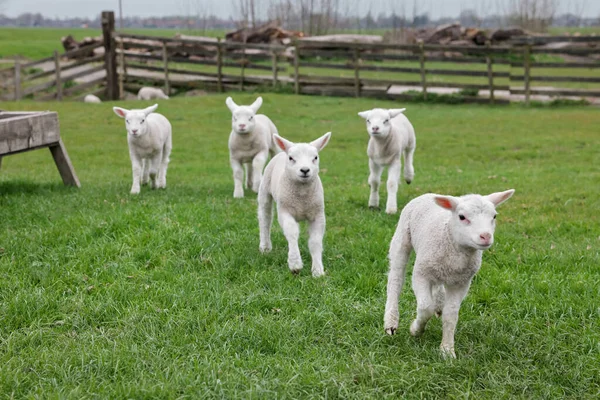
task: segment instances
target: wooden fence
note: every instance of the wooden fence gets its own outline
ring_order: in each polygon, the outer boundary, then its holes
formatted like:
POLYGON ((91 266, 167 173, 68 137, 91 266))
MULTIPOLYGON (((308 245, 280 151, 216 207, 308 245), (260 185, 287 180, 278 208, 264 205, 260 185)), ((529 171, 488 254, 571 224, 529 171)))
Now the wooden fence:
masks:
POLYGON ((162 86, 167 94, 175 90, 203 89, 216 92, 275 88, 299 94, 314 94, 395 99, 403 99, 419 96, 426 98, 434 93, 450 93, 460 91, 465 101, 499 103, 520 96, 527 103, 537 95, 557 96, 600 97, 600 37, 548 37, 518 38, 501 47, 488 42, 485 46, 410 45, 325 42, 309 38, 295 41, 290 46, 227 42, 217 39, 170 38, 118 33, 114 31, 114 13, 102 13, 103 43, 91 47, 104 47, 104 54, 61 66, 57 59, 88 53, 92 48, 80 49, 23 65, 15 64, 12 82, 14 89, 8 98, 16 99, 41 92, 40 99, 60 99, 102 83, 105 100, 122 98, 125 91, 135 92, 144 85, 162 86), (61 82, 73 79, 105 70, 104 76, 65 90, 61 82), (29 67, 54 60, 55 69, 25 75, 29 67), (67 77, 65 71, 89 64, 93 66, 67 77), (548 48, 550 43, 571 42, 568 47, 548 48), (34 85, 23 84, 49 76, 53 78, 34 85))

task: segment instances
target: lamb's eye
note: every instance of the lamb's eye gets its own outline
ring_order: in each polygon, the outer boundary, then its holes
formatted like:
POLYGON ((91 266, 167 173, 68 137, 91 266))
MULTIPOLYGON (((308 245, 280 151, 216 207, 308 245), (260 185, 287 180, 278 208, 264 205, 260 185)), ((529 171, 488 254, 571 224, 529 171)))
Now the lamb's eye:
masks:
POLYGON ((129 120, 126 120, 126 123, 129 124, 129 120))
POLYGON ((384 124, 388 124, 389 123, 389 119, 385 119, 387 120, 384 120, 384 124))
POLYGON ((367 118, 367 123, 371 124, 370 123, 370 120, 368 119, 367 118))
POLYGON ((289 160, 290 161, 292 161, 293 163, 294 160, 290 155, 289 160))
POLYGON ((496 215, 494 215, 493 219, 495 220, 496 219, 496 215))
POLYGON ((460 214, 462 215, 459 215, 459 219, 462 221, 464 221, 466 219, 464 215, 460 214))
POLYGON ((141 123, 144 123, 145 120, 143 120, 145 119, 141 120, 141 123))
POLYGON ((253 120, 253 116, 252 115, 249 119, 251 122, 253 120))
POLYGON ((318 160, 318 156, 315 156, 314 161, 317 161, 318 160))

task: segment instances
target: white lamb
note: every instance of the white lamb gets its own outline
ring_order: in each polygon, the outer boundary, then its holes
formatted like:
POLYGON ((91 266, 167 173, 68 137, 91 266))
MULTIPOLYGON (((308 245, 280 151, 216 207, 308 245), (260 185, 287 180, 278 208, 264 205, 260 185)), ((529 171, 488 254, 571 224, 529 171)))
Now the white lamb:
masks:
POLYGON ((273 155, 279 152, 273 141, 273 135, 277 133, 277 129, 271 120, 266 115, 256 113, 262 104, 262 97, 258 97, 250 106, 238 106, 229 96, 226 100, 226 104, 232 113, 232 129, 228 143, 230 155, 230 163, 233 171, 234 187, 234 198, 244 198, 243 182, 244 172, 242 165, 246 166, 246 187, 258 193, 262 177, 262 173, 269 154, 273 155))
POLYGON ((413 159, 416 143, 414 128, 407 118, 402 114, 405 109, 381 109, 377 108, 367 111, 359 112, 358 115, 365 119, 367 124, 367 130, 370 136, 367 152, 369 159, 370 174, 368 180, 371 189, 369 201, 369 208, 379 208, 379 188, 381 176, 384 167, 388 166, 387 195, 386 213, 394 215, 397 211, 397 193, 400 176, 401 162, 400 157, 404 155, 404 178, 409 185, 414 177, 413 159))
POLYGON ((142 87, 139 91, 137 96, 138 100, 164 99, 169 99, 169 96, 168 96, 164 93, 162 89, 158 88, 150 87, 142 87))
POLYGON ((84 98, 84 102, 87 103, 102 103, 101 99, 96 96, 92 94, 87 94, 84 98))
POLYGON ((129 110, 118 107, 113 107, 113 111, 120 117, 125 119, 130 156, 132 164, 133 178, 131 193, 137 195, 140 191, 140 183, 145 184, 151 179, 153 189, 160 188, 166 188, 166 180, 167 168, 172 147, 172 127, 167 118, 160 114, 154 112, 159 104, 141 110, 137 109, 129 110))
POLYGON ((327 144, 331 135, 330 131, 318 139, 313 141, 309 144, 303 143, 295 144, 275 134, 274 139, 276 144, 284 153, 277 154, 267 165, 258 196, 258 216, 260 232, 260 244, 259 248, 261 252, 269 252, 272 248, 270 234, 272 222, 273 200, 277 203, 277 213, 279 223, 288 242, 288 266, 292 273, 299 273, 303 266, 298 245, 299 231, 298 221, 307 220, 309 237, 308 244, 312 260, 311 272, 314 277, 322 276, 324 272, 322 261, 323 238, 325 230, 324 198, 322 184, 318 175, 319 169, 319 159, 318 154, 327 144))
POLYGON ((398 302, 404 279, 406 266, 412 249, 417 252, 412 277, 412 284, 417 303, 417 315, 410 327, 410 335, 417 336, 422 334, 429 319, 435 314, 442 316, 443 330, 441 349, 445 356, 455 357, 454 344, 454 335, 460 306, 469 289, 472 279, 481 267, 482 252, 492 246, 495 227, 496 213, 495 208, 510 198, 514 192, 514 189, 483 196, 475 194, 457 197, 427 194, 418 197, 409 202, 402 210, 397 228, 392 240, 389 253, 390 267, 387 288, 387 299, 384 318, 384 330, 391 336, 397 331, 399 319, 398 302))

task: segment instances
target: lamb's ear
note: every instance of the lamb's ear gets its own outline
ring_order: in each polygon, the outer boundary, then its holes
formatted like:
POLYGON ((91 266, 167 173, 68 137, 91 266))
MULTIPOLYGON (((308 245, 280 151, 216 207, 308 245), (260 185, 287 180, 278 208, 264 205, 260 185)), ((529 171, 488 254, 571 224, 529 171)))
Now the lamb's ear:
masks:
POLYGON ((250 106, 250 108, 254 111, 255 115, 256 113, 261 106, 263 102, 263 101, 262 97, 259 96, 250 106))
POLYGON ((287 153, 288 150, 292 147, 294 143, 276 134, 273 134, 273 140, 277 147, 281 149, 282 151, 287 153))
POLYGON ((388 110, 390 117, 390 118, 394 118, 405 111, 406 109, 407 108, 403 108, 401 109, 390 109, 388 110))
POLYGON ((129 110, 123 108, 117 107, 113 107, 113 111, 114 111, 116 115, 122 118, 125 118, 129 110))
POLYGON ((493 203, 495 207, 496 207, 506 201, 513 195, 515 191, 514 189, 510 189, 502 192, 498 192, 487 195, 486 198, 493 203))
POLYGON ((158 108, 158 104, 153 104, 155 105, 146 108, 142 110, 145 115, 147 116, 152 113, 158 108))
POLYGON ((368 111, 363 111, 358 113, 358 115, 364 119, 368 119, 370 111, 370 110, 368 111))
POLYGON ((238 106, 233 100, 231 97, 227 97, 226 102, 227 107, 229 108, 232 113, 236 111, 234 110, 237 110, 238 106))
POLYGON ((321 137, 309 143, 313 146, 319 151, 321 151, 328 143, 331 136, 331 132, 328 132, 321 137))
POLYGON ((458 199, 452 196, 448 196, 436 195, 434 198, 435 203, 439 206, 445 209, 452 211, 454 211, 457 207, 459 203, 458 199))

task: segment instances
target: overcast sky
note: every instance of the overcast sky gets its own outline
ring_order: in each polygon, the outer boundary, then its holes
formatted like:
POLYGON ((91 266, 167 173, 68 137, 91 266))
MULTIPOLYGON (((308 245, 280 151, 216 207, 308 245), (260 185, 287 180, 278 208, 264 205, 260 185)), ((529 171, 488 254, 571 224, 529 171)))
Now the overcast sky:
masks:
MULTIPOLYGON (((25 12, 37 12, 49 17, 85 17, 94 18, 103 10, 113 10, 118 12, 118 0, 0 0, 0 11, 12 17, 25 12)), ((196 14, 196 9, 200 7, 222 18, 235 17, 236 9, 234 5, 240 0, 122 0, 124 16, 150 16, 183 15, 196 14)), ((506 3, 510 0, 417 0, 419 13, 427 12, 434 19, 444 16, 456 17, 463 9, 474 9, 480 14, 486 15, 498 12, 497 4, 506 3)), ((346 10, 360 10, 366 13, 370 6, 374 16, 381 12, 388 13, 390 5, 395 3, 399 14, 402 2, 406 3, 406 15, 412 15, 413 0, 339 0, 342 12, 346 10)), ((600 17, 600 0, 559 0, 559 13, 568 12, 574 12, 578 6, 584 5, 584 16, 593 17, 600 17)), ((274 0, 255 0, 261 10, 261 16, 265 14, 267 6, 274 0)))

